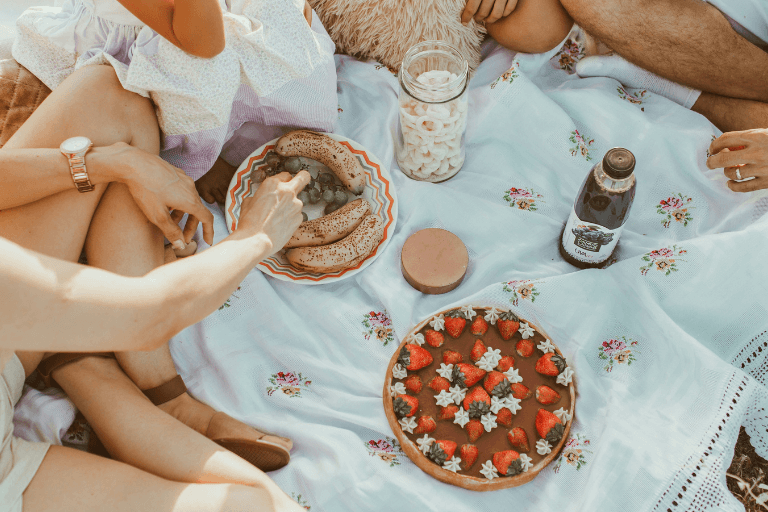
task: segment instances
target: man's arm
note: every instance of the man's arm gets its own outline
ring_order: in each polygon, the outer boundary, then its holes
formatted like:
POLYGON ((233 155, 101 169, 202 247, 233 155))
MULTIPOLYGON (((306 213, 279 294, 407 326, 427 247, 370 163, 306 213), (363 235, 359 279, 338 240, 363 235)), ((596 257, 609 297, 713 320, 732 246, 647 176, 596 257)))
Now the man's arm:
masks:
POLYGON ((180 330, 202 319, 221 305, 247 274, 259 261, 284 245, 301 222, 301 203, 295 196, 309 182, 309 174, 302 172, 290 181, 287 173, 263 182, 256 195, 243 201, 239 229, 223 241, 205 252, 158 268, 141 278, 128 278, 90 267, 70 263, 36 253, 0 238, 0 350, 51 351, 122 351, 155 349, 180 330))

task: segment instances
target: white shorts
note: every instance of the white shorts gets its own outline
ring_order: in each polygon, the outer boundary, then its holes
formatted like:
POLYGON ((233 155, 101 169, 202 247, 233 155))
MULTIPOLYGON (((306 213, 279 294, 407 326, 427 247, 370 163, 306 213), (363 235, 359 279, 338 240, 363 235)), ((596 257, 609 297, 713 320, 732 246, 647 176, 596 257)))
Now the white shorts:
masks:
MULTIPOLYGON (((0 437, 1 441, 0 448, 0 512, 22 512, 22 495, 34 476, 42 462, 50 445, 46 443, 30 442, 13 436, 13 410, 21 395, 24 383, 24 369, 18 358, 14 353, 6 363, 0 375, 0 437)), ((0 366, 2 363, 4 353, 0 353, 0 366)))
POLYGON ((735 30, 748 40, 765 50, 768 51, 768 0, 706 0, 728 17, 735 30), (750 38, 750 32, 753 36, 762 41, 757 41, 750 38), (742 29, 746 29, 747 33, 742 29))

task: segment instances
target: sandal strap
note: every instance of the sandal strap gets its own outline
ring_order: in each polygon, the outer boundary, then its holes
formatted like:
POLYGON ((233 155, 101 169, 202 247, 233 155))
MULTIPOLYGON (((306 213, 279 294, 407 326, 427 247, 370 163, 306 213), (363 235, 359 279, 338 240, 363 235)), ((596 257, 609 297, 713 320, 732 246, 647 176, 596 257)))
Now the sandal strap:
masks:
POLYGON ((38 365, 37 369, 47 387, 60 387, 52 377, 52 372, 57 369, 68 364, 75 362, 87 357, 115 358, 114 354, 110 352, 101 352, 79 353, 76 352, 72 353, 56 353, 42 360, 38 365))
POLYGON ((163 404, 179 396, 187 391, 187 388, 181 376, 177 374, 174 378, 156 387, 142 391, 147 398, 156 406, 163 404))

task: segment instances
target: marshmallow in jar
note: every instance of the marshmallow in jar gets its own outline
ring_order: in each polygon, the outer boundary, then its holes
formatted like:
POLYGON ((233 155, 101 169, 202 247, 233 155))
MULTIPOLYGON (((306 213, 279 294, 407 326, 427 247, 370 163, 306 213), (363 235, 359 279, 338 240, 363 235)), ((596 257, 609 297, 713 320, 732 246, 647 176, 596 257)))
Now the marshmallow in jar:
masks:
POLYGON ((399 168, 406 175, 416 180, 432 182, 444 181, 455 175, 461 168, 465 159, 464 136, 466 126, 468 103, 467 89, 468 73, 468 63, 455 48, 441 41, 425 41, 414 46, 407 52, 400 69, 399 126, 396 155, 399 168))

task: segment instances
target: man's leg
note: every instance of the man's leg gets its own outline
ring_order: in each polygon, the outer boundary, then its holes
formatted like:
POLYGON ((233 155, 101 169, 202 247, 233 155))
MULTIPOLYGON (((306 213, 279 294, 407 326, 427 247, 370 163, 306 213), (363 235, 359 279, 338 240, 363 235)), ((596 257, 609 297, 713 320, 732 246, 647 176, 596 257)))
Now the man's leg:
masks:
POLYGON ((724 97, 703 92, 691 109, 703 115, 723 132, 739 131, 757 128, 768 128, 768 103, 724 97))
POLYGON ((701 0, 561 0, 562 4, 577 23, 629 61, 666 78, 700 90, 724 96, 768 102, 768 54, 738 35, 725 18, 717 9, 701 0))

